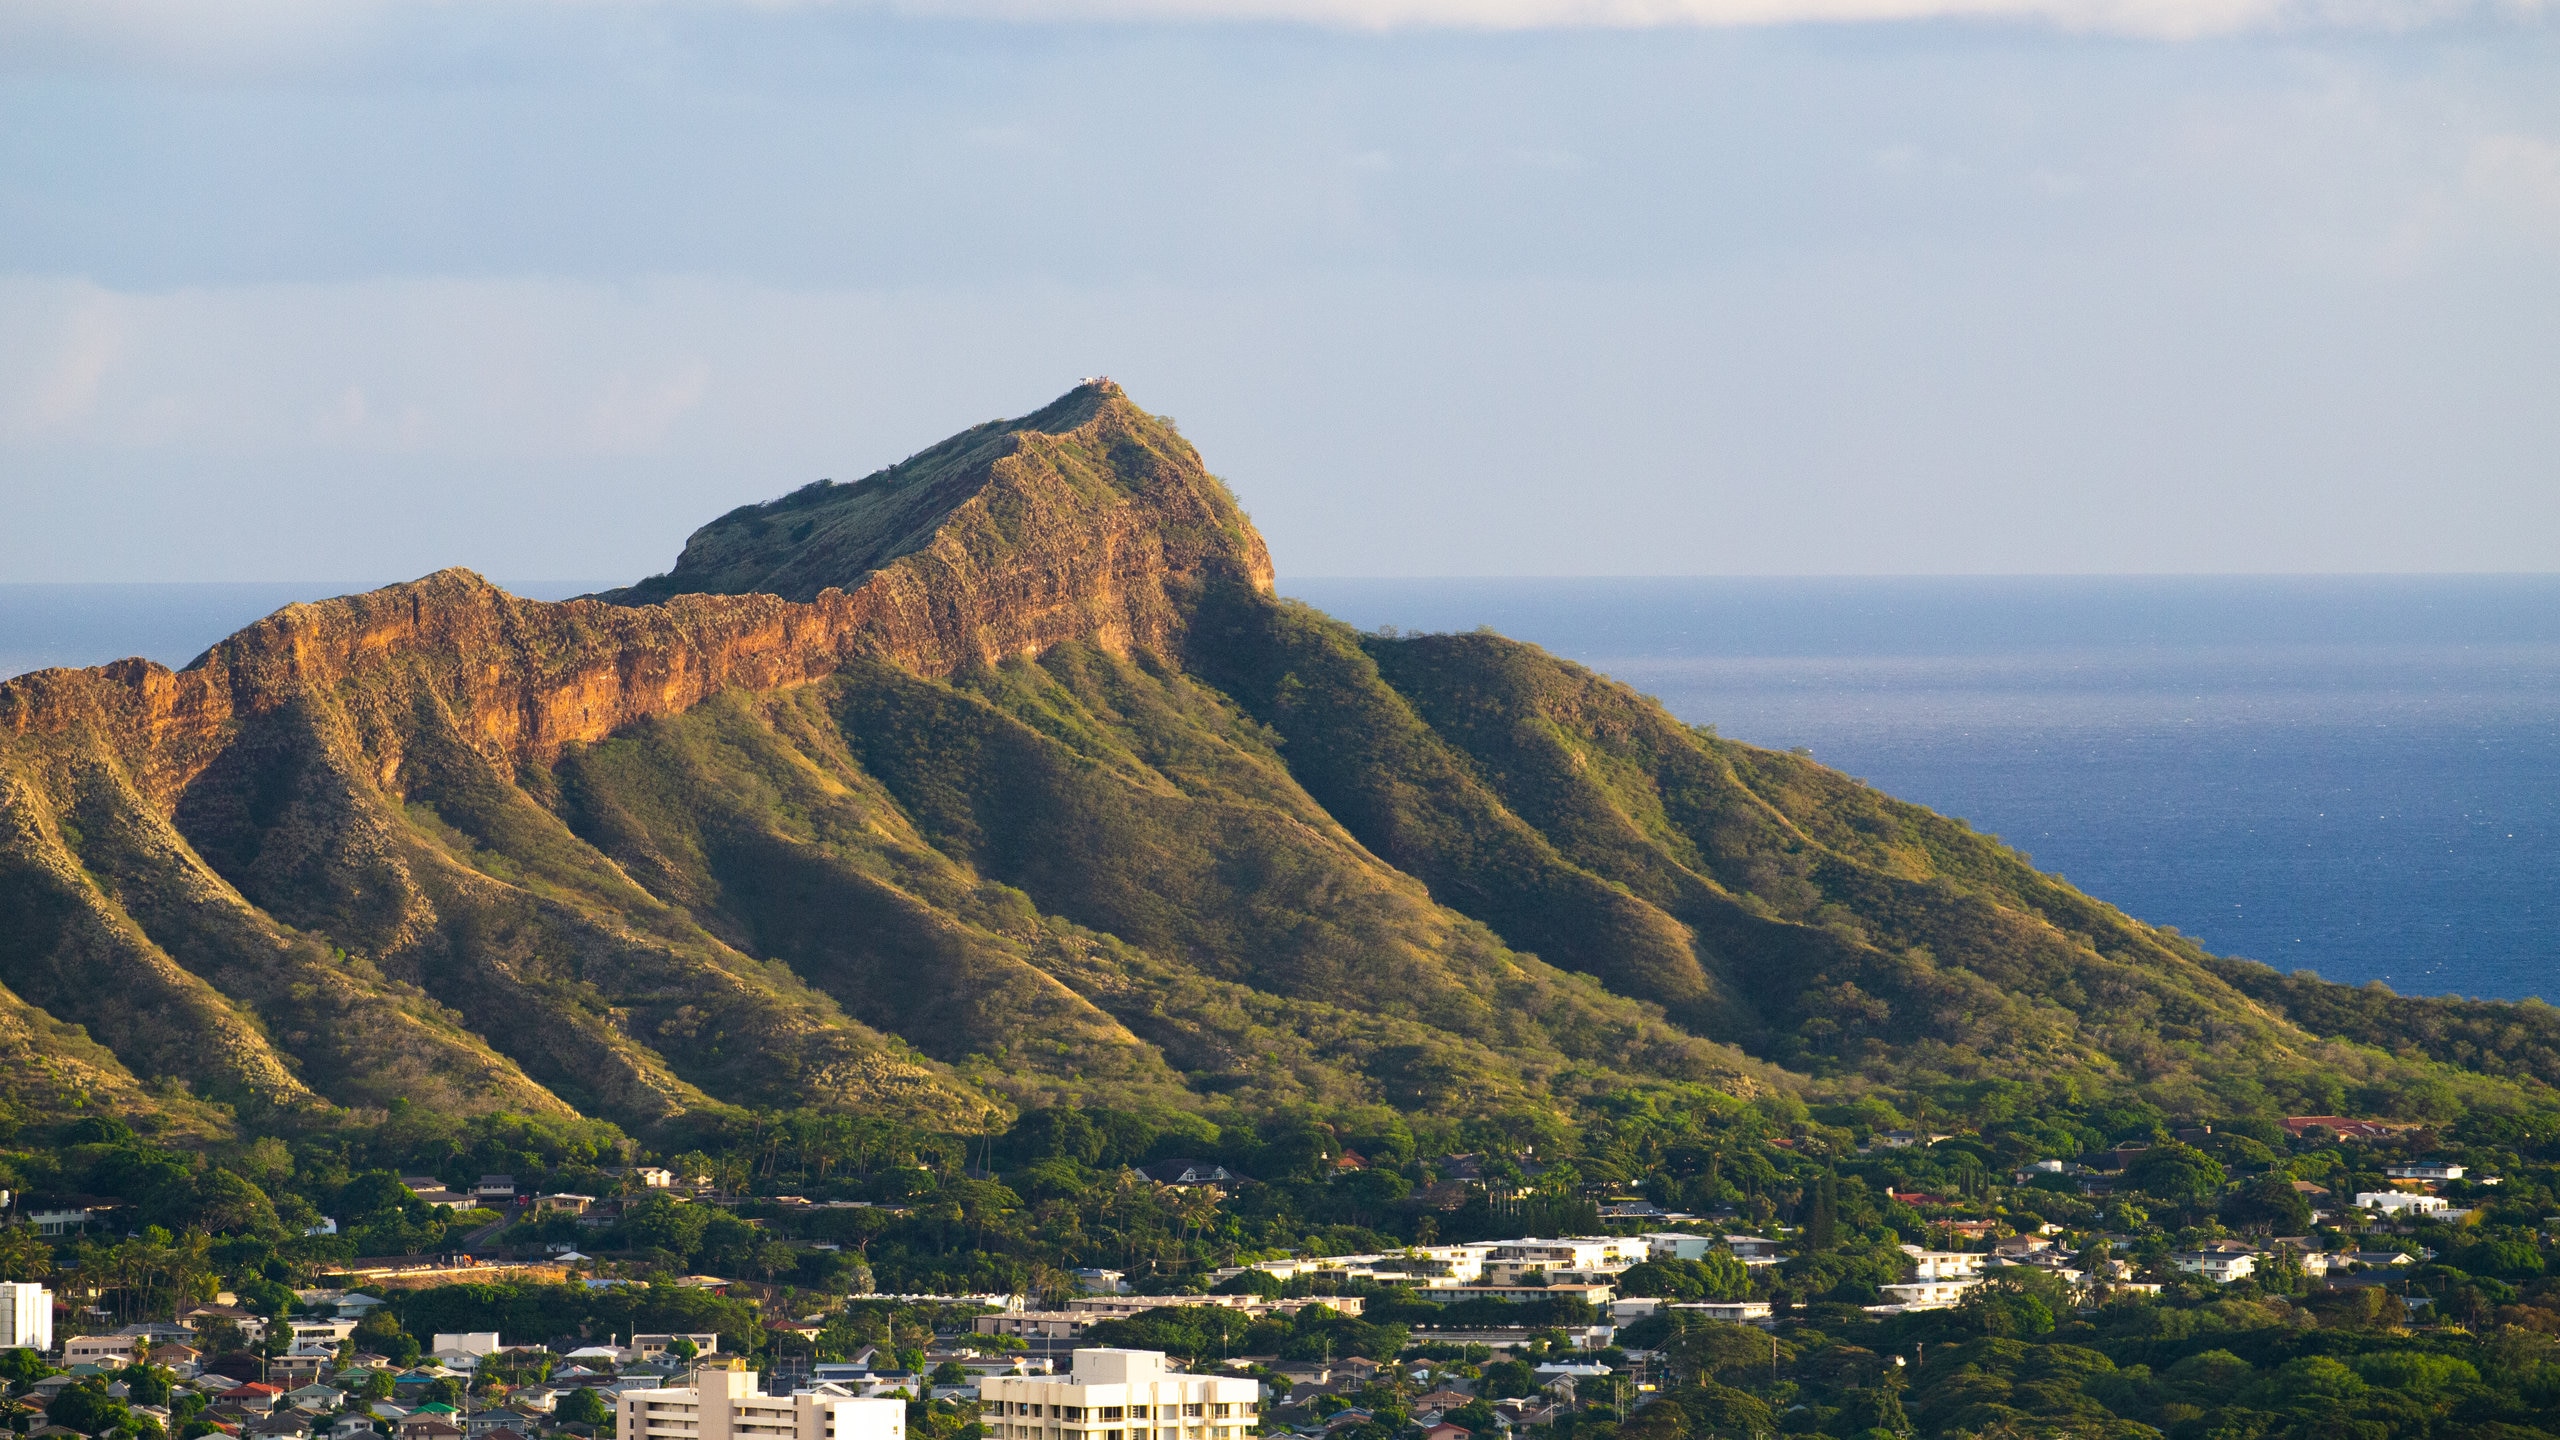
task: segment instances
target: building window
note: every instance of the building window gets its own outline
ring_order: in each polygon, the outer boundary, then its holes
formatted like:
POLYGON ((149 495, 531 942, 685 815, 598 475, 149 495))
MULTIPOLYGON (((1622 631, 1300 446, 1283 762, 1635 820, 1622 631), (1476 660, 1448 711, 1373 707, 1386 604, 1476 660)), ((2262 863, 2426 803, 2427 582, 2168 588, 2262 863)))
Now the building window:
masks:
POLYGON ((1183 1406, 1183 1412, 1186 1417, 1196 1418, 1201 1416, 1204 1411, 1204 1405, 1194 1403, 1183 1406))
POLYGON ((1149 1407, 1142 1405, 1128 1406, 1128 1414, 1130 1419, 1144 1419, 1149 1418, 1149 1407))

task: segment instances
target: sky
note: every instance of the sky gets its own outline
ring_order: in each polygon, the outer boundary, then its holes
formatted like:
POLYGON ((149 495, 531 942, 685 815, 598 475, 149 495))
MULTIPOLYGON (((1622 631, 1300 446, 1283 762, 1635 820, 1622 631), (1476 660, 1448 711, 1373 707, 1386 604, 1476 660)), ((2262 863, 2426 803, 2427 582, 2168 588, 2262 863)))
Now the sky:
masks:
POLYGON ((619 581, 666 568, 689 530, 737 504, 868 472, 971 423, 1030 410, 1094 373, 1179 423, 1264 529, 1283 576, 2549 571, 2560 567, 2560 13, 2541 5, 2265 0, 1100 0, 909 4, 597 0, 10 0, 0 29, 0 581, 399 579, 460 563, 504 581, 619 581))

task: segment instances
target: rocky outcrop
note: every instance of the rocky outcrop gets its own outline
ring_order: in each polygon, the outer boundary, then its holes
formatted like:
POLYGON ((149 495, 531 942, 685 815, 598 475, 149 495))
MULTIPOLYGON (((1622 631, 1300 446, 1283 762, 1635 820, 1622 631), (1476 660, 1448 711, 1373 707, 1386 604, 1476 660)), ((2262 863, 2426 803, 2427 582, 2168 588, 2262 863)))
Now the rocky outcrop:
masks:
POLYGON ((569 1109, 560 1094, 626 1118, 653 1119, 710 1101, 696 1080, 759 1103, 893 1098, 948 1113, 980 1104, 811 992, 680 921, 590 853, 514 781, 544 775, 562 754, 730 693, 783 691, 862 660, 933 678, 1074 642, 1112 653, 1172 648, 1189 592, 1211 582, 1269 589, 1269 557, 1229 495, 1180 436, 1105 383, 1086 385, 1027 419, 981 428, 867 481, 781 502, 794 519, 776 550, 755 507, 705 528, 672 575, 614 596, 547 604, 510 595, 465 570, 276 612, 176 672, 143 660, 25 675, 0 686, 0 891, 15 933, 0 948, 0 979, 81 1020, 145 1074, 178 1076, 211 1095, 262 1107, 381 1102, 401 1092, 460 1108, 569 1109), (503 855, 511 842, 561 848, 564 873, 536 885, 503 855), (787 579, 793 594, 745 593, 754 569, 787 579))
MULTIPOLYGON (((1133 647, 1168 650, 1184 621, 1179 595, 1205 582, 1238 582, 1267 593, 1273 574, 1265 545, 1186 441, 1103 382, 1086 385, 1032 418, 970 434, 812 504, 796 498, 736 513, 696 534, 673 574, 608 597, 547 604, 510 595, 464 569, 335 600, 290 606, 228 638, 180 673, 137 659, 84 671, 43 671, 0 684, 0 736, 90 735, 112 747, 143 792, 166 805, 210 762, 236 724, 315 694, 362 692, 394 670, 432 691, 460 719, 473 746, 508 768, 549 764, 566 744, 600 739, 639 719, 680 713, 726 689, 764 690, 817 678, 856 658, 885 659, 930 678, 1075 641, 1122 654, 1133 647), (739 552, 766 559, 751 537, 775 510, 822 525, 769 565, 747 564, 739 552), (721 593, 779 572, 807 596, 721 593)), ((368 727, 368 750, 386 775, 397 768, 398 725, 368 727)))

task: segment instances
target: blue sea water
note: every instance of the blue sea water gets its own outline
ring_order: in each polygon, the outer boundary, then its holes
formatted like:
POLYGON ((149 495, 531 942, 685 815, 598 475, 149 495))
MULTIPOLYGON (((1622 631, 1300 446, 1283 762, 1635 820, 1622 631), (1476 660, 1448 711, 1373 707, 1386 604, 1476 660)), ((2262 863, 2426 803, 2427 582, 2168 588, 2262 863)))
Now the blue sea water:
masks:
MULTIPOLYGON (((1295 580, 1282 589, 1364 628, 1500 629, 1653 692, 1679 717, 1758 744, 1809 748, 1824 762, 2006 838, 2047 868, 2144 919, 2177 926, 2215 950, 2415 994, 2560 995, 2560 577, 2236 578, 1295 580)), ((366 587, 364 584, 0 585, 0 674, 142 654, 175 666, 278 605, 366 587)), ((598 588, 567 582, 512 587, 544 599, 598 588)))
POLYGON ((1363 628, 1492 629, 1540 644, 1658 696, 1678 717, 1754 743, 1797 748, 1900 797, 1963 817, 2128 913, 2183 930, 2214 950, 2355 983, 2378 979, 2403 993, 2560 997, 2560 576, 2521 577, 1297 580, 1282 589, 1363 628))

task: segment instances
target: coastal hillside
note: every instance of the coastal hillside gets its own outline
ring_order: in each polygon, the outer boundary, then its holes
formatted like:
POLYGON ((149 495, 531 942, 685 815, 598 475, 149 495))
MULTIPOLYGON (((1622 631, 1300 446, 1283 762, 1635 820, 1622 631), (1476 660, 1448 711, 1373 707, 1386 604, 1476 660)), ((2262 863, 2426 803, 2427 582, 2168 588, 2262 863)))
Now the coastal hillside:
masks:
POLYGON ((565 604, 524 601, 462 571, 276 613, 175 672, 138 660, 0 684, 0 1100, 31 1116, 102 1107, 175 1135, 397 1107, 601 1118, 641 1131, 711 1112, 817 1108, 995 1129, 1023 1107, 1069 1101, 1156 1110, 1374 1104, 1454 1116, 1554 1107, 1646 1087, 1736 1095, 2027 1080, 2235 1111, 2408 1107, 2453 1090, 2542 1085, 2536 1065, 2479 1063, 2494 1014, 2447 1023, 2391 997, 2263 977, 2096 903, 1989 838, 1803 759, 1717 738, 1609 679, 1496 635, 1369 636, 1274 595, 1271 558, 1234 499, 1173 427, 1097 381, 1024 418, 979 427, 851 484, 821 483, 705 525, 666 574, 565 604))

